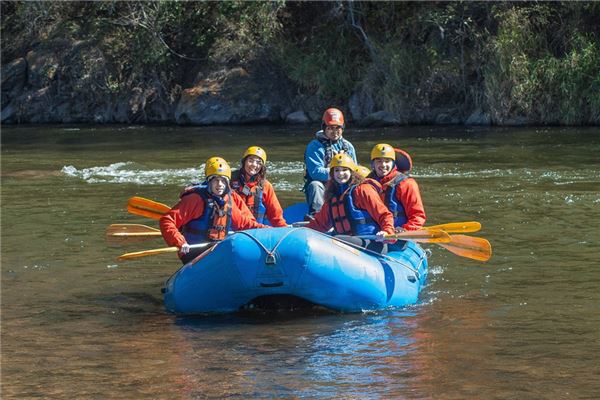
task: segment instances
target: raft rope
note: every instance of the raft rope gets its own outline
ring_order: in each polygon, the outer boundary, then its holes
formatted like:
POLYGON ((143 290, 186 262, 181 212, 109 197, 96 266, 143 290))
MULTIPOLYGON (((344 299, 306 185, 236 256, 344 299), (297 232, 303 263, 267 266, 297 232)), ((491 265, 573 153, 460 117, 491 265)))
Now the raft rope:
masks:
MULTIPOLYGON (((356 248, 360 250, 374 255, 379 258, 397 263, 413 272, 416 275, 417 279, 420 279, 420 274, 417 269, 415 269, 408 265, 394 258, 377 252, 355 244, 353 243, 347 242, 340 239, 337 239, 333 236, 332 239, 335 239, 343 243, 351 246, 356 248)), ((422 264, 424 257, 421 257, 421 260, 419 266, 422 264)))
MULTIPOLYGON (((247 236, 254 241, 266 252, 267 256, 265 260, 265 264, 270 265, 276 264, 275 252, 279 246, 288 235, 298 229, 308 229, 306 228, 293 228, 282 236, 272 249, 270 250, 258 239, 245 231, 239 231, 235 234, 242 234, 247 236)), ((323 235, 353 247, 382 259, 396 263, 408 269, 416 275, 417 279, 420 279, 420 274, 418 270, 394 258, 352 243, 341 240, 321 233, 323 235)), ((427 256, 426 252, 421 258, 418 268, 420 267, 423 261, 427 256)))
POLYGON ((240 231, 235 233, 246 235, 254 241, 265 251, 267 255, 265 260, 265 264, 272 265, 276 264, 275 252, 278 247, 289 234, 298 229, 299 228, 293 228, 282 236, 271 250, 267 249, 267 248, 262 242, 252 235, 245 231, 240 231))

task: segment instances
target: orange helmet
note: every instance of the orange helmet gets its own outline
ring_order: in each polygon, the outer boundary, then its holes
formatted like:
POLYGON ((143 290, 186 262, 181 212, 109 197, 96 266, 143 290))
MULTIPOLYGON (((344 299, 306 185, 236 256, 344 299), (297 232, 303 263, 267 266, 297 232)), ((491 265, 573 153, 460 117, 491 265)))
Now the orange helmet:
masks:
POLYGON ((334 125, 341 126, 343 129, 345 126, 344 117, 342 112, 336 108, 328 108, 324 113, 322 119, 322 124, 323 128, 326 126, 334 125))

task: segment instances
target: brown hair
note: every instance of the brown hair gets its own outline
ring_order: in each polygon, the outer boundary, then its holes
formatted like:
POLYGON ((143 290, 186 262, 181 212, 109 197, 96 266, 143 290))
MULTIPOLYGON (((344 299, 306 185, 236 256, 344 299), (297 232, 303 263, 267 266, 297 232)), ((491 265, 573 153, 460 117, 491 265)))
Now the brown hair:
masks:
MULTIPOLYGON (((262 182, 265 180, 267 172, 267 168, 265 162, 264 164, 264 160, 259 171, 256 175, 257 175, 257 178, 258 182, 262 182)), ((241 160, 241 165, 240 172, 245 174, 246 173, 245 168, 245 163, 246 159, 251 155, 248 155, 241 160)))
MULTIPOLYGON (((333 197, 337 195, 339 184, 335 180, 333 176, 333 168, 330 168, 329 179, 326 186, 324 197, 324 204, 328 203, 333 197)), ((364 178, 356 172, 351 170, 351 177, 349 183, 351 185, 357 185, 363 182, 364 178)))

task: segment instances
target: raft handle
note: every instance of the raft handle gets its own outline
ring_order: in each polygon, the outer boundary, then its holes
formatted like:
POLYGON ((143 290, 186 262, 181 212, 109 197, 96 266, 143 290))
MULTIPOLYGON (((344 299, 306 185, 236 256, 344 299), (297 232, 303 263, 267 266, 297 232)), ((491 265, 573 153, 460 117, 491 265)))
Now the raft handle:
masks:
POLYGON ((265 265, 275 265, 276 261, 275 252, 277 248, 289 234, 298 229, 299 228, 292 228, 285 234, 281 237, 272 250, 267 249, 263 243, 255 237, 245 231, 235 232, 239 234, 243 234, 247 236, 257 243, 267 254, 265 261, 265 265))

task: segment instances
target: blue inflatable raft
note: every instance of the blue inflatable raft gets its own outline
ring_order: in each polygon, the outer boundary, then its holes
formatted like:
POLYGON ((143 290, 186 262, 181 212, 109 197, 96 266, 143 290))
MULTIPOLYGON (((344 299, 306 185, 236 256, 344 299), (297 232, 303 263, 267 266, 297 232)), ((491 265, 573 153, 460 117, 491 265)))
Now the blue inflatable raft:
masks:
POLYGON ((167 280, 164 290, 164 300, 167 310, 179 314, 229 313, 238 311, 255 300, 289 296, 337 311, 356 312, 403 306, 415 303, 425 282, 427 274, 427 258, 424 250, 415 243, 403 242, 390 246, 388 254, 384 256, 341 241, 332 237, 307 228, 270 228, 245 231, 233 234, 183 267, 167 280))

